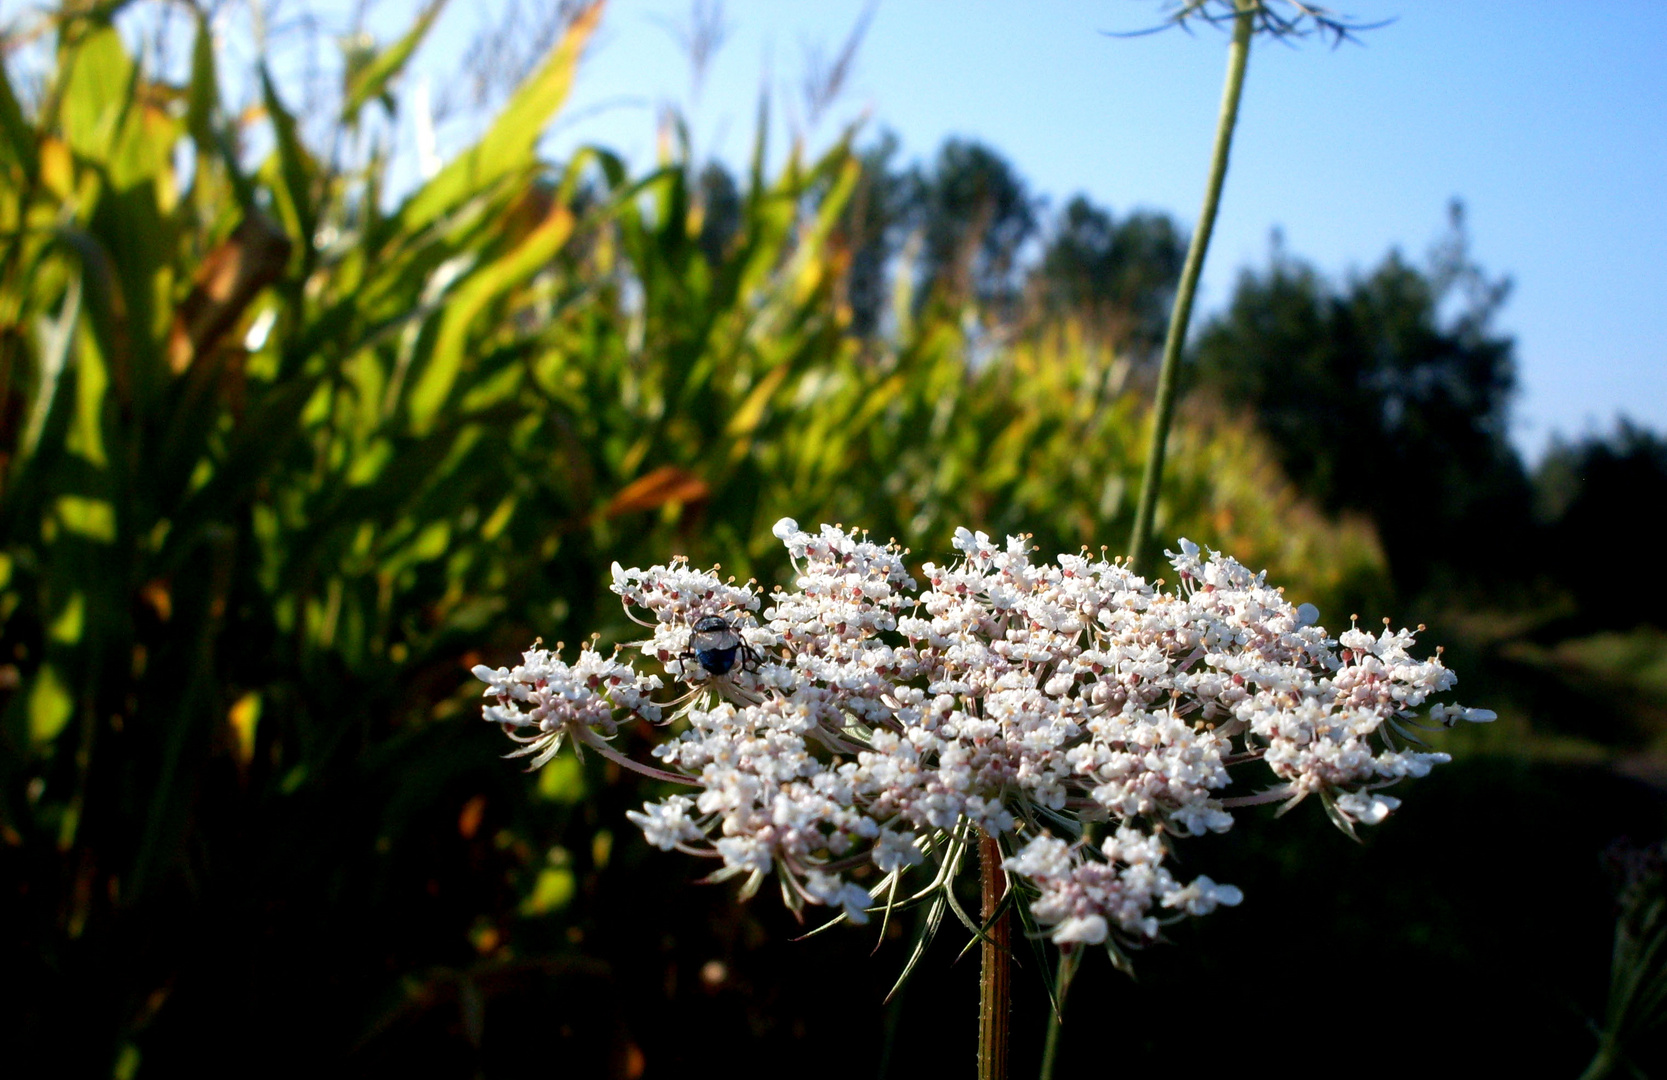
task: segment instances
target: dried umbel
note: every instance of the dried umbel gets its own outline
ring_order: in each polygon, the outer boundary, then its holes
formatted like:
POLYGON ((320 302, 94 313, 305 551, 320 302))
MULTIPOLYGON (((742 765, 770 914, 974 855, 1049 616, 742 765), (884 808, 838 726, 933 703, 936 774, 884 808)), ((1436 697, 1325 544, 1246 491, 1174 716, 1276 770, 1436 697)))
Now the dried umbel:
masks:
POLYGON ((1296 607, 1234 560, 1181 540, 1173 592, 1144 581, 1118 562, 1078 554, 1038 563, 1023 537, 998 546, 983 534, 957 530, 953 565, 923 564, 924 588, 905 566, 903 549, 829 526, 810 534, 785 518, 774 529, 793 557, 795 586, 768 594, 677 563, 642 570, 614 568, 613 590, 652 636, 631 646, 686 690, 660 704, 661 678, 585 647, 572 665, 537 647, 512 669, 475 668, 495 700, 484 711, 542 765, 569 739, 638 772, 689 787, 629 815, 653 845, 722 860, 713 878, 743 877, 748 895, 774 874, 790 906, 828 904, 856 923, 892 903, 933 895, 956 907, 949 886, 980 833, 998 839, 1026 919, 1062 945, 1102 942, 1113 950, 1154 940, 1165 922, 1240 902, 1239 889, 1200 877, 1182 884, 1165 864, 1173 838, 1229 830, 1238 807, 1316 797, 1344 830, 1382 821, 1399 803, 1381 790, 1449 759, 1418 741, 1421 728, 1494 719, 1490 712, 1430 702, 1456 680, 1437 658, 1415 659, 1411 631, 1326 635, 1312 606, 1296 607), (657 767, 629 759, 609 743, 621 722, 637 719, 682 727, 654 749, 657 767), (918 890, 898 890, 911 870, 925 878, 918 890))

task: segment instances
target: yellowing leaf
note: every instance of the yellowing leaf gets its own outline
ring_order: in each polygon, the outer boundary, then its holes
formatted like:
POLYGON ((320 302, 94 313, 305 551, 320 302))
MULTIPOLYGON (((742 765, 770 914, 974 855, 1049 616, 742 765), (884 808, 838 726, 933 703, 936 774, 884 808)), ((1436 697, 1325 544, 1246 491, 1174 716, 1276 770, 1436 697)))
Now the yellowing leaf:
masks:
POLYGON ((662 466, 626 486, 609 503, 602 513, 606 518, 657 508, 668 503, 685 503, 706 500, 712 492, 705 481, 693 473, 675 466, 662 466))
POLYGON ((49 628, 48 635, 51 640, 59 643, 72 645, 79 642, 83 632, 85 620, 85 596, 79 589, 71 595, 49 628))
MULTIPOLYGON (((479 529, 480 538, 489 542, 495 539, 507 525, 514 513, 517 502, 515 496, 506 496, 479 529)), ((2 585, 4 579, 0 579, 2 585)))
POLYGON ((75 193, 75 173, 72 154, 66 143, 59 139, 48 136, 41 140, 39 149, 40 177, 42 184, 61 202, 71 202, 75 193))
POLYGON ((428 524, 421 530, 411 544, 410 553, 412 559, 418 562, 432 560, 446 552, 450 537, 450 525, 443 521, 435 521, 428 524))
POLYGON ((240 764, 247 765, 253 759, 256 731, 261 711, 261 699, 258 693, 250 692, 241 697, 228 711, 228 722, 234 737, 234 751, 240 764))
POLYGON ((73 710, 73 698, 53 665, 43 663, 30 690, 28 701, 28 719, 30 740, 36 747, 51 742, 65 727, 73 710))
POLYGON ((538 792, 541 797, 550 801, 567 804, 579 803, 585 796, 584 768, 575 756, 563 753, 554 758, 539 770, 538 792))
POLYGON ((574 873, 568 868, 547 868, 540 871, 532 892, 519 906, 520 914, 534 916, 547 914, 565 907, 571 900, 576 890, 574 873))
POLYGON ((71 495, 61 495, 54 502, 54 519, 63 531, 96 542, 113 544, 116 534, 114 508, 108 500, 71 495))
POLYGON ((781 364, 771 370, 755 385, 741 405, 732 415, 726 429, 728 435, 741 437, 750 436, 758 426, 771 399, 788 373, 788 365, 781 364))

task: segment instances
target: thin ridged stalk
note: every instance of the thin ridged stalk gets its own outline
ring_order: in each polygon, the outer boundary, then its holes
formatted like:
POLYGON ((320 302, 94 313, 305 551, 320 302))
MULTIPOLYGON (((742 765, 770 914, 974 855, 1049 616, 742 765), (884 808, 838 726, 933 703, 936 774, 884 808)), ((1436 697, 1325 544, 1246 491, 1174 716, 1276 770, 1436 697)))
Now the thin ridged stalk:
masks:
POLYGON ((986 936, 981 946, 978 1070, 979 1080, 1006 1080, 1011 995, 1010 982, 1010 916, 1006 911, 992 923, 1006 890, 1006 875, 1001 866, 1001 853, 997 840, 981 834, 979 846, 981 889, 981 922, 986 928, 986 936))
POLYGON ((1053 1076, 1062 1026, 1066 996, 1082 954, 1082 946, 1066 946, 1061 949, 1059 964, 1056 971, 1053 1007, 1050 1011, 1042 1060, 1039 1072, 1039 1080, 1053 1080, 1053 1076))
POLYGON ((1179 364, 1204 259, 1208 248, 1224 183, 1259 0, 1237 0, 1237 10, 1221 107, 1218 120, 1208 182, 1198 226, 1190 243, 1166 336, 1154 406, 1152 430, 1129 551, 1138 572, 1145 573, 1145 558, 1152 536, 1156 506, 1164 464, 1167 439, 1173 416, 1179 364))
POLYGON ((1058 1011, 1050 1012, 1039 1076, 1039 1080, 1053 1080, 1054 1065, 1057 1057, 1058 1044, 1062 1021, 1058 1011))

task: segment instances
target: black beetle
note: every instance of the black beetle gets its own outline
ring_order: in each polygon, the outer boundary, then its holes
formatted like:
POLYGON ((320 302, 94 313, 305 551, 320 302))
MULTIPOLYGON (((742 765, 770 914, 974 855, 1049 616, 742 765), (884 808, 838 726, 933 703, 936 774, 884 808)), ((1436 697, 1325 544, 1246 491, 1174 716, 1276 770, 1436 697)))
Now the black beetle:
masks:
POLYGON ((736 627, 726 619, 717 615, 708 615, 699 619, 692 628, 689 653, 711 676, 725 676, 732 670, 739 658, 744 666, 757 663, 756 653, 745 642, 736 627))

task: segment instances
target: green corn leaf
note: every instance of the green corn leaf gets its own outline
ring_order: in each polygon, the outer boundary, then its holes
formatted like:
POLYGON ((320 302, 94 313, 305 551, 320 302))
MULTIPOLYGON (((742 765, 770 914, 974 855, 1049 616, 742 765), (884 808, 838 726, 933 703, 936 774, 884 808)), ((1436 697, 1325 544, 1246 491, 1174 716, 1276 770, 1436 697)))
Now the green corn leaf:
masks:
POLYGON ((301 142, 294 117, 284 106, 264 63, 259 71, 264 105, 272 124, 276 146, 273 190, 276 206, 287 230, 298 241, 297 248, 304 267, 312 250, 316 224, 316 198, 314 194, 314 180, 317 170, 301 142))
POLYGON ((73 46, 67 62, 70 68, 59 105, 59 120, 65 139, 76 152, 91 161, 107 163, 113 145, 133 101, 138 72, 115 29, 107 23, 90 22, 73 46))
POLYGON ((17 99, 3 65, 0 65, 0 164, 16 165, 22 175, 13 177, 21 189, 25 180, 31 180, 37 175, 39 167, 36 136, 17 99))
POLYGON ((216 144, 213 124, 218 105, 218 83, 213 34, 207 13, 200 8, 195 10, 197 29, 193 44, 190 82, 187 91, 186 127, 196 142, 199 153, 208 153, 216 144))
POLYGON ((430 4, 420 13, 410 29, 393 45, 353 72, 349 77, 341 117, 343 124, 356 123, 359 112, 368 101, 383 94, 390 83, 403 69, 445 6, 447 0, 431 0, 430 4))
POLYGON ((18 459, 27 459, 33 455, 45 425, 48 413, 56 399, 61 375, 66 365, 79 323, 82 305, 82 272, 71 274, 60 310, 55 318, 38 317, 38 372, 35 393, 18 451, 18 459))
POLYGON ((574 22, 542 67, 524 82, 479 142, 449 163, 403 204, 392 223, 396 232, 407 235, 415 234, 477 195, 510 176, 524 172, 534 165, 536 144, 548 120, 560 108, 570 89, 583 46, 599 22, 603 5, 598 3, 585 10, 574 22))
POLYGON ((107 357, 122 357, 129 348, 130 334, 125 296, 118 277, 118 269, 106 245, 98 235, 76 226, 62 226, 53 231, 53 240, 57 249, 69 254, 77 265, 77 274, 83 289, 81 311, 97 340, 100 348, 107 357))
POLYGON ((201 186, 208 163, 214 162, 225 176, 245 217, 257 211, 254 187, 244 173, 229 134, 217 119, 220 103, 213 31, 206 12, 197 9, 197 29, 193 44, 191 74, 187 95, 186 129, 196 143, 198 176, 193 183, 194 190, 201 186))
POLYGON ((575 222, 573 216, 558 195, 545 219, 517 246, 497 260, 471 274, 444 309, 431 353, 411 390, 407 402, 410 429, 418 435, 428 432, 463 368, 469 327, 488 306, 546 266, 572 234, 575 222))
POLYGON ((82 327, 81 349, 77 350, 75 370, 75 414, 65 447, 94 467, 103 470, 108 464, 105 433, 106 402, 110 379, 110 369, 98 343, 97 336, 82 327))

